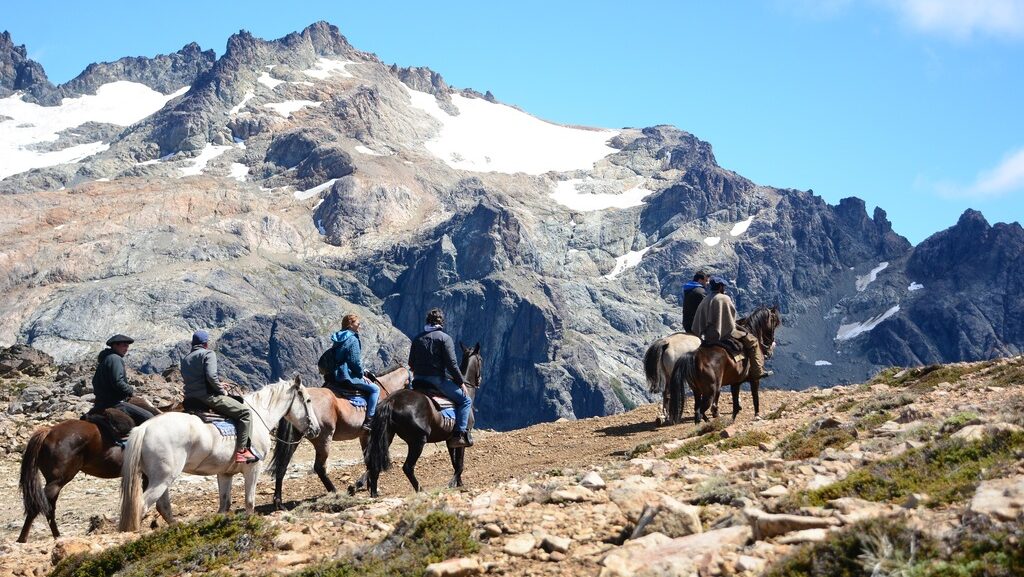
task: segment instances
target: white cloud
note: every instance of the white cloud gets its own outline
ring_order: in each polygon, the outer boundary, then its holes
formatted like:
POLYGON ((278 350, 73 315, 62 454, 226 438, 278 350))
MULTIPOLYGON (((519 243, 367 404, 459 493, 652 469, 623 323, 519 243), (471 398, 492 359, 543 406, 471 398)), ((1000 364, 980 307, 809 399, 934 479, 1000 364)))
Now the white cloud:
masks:
POLYGON ((1024 148, 1020 148, 1006 155, 998 165, 993 168, 980 172, 972 184, 965 186, 959 185, 948 181, 936 183, 932 185, 942 196, 953 198, 969 197, 974 198, 988 198, 997 197, 1024 190, 1024 148))
POLYGON ((975 35, 989 35, 999 37, 1024 37, 1024 0, 896 0, 883 3, 899 12, 909 26, 920 31, 942 35, 950 35, 958 39, 970 38, 975 35))

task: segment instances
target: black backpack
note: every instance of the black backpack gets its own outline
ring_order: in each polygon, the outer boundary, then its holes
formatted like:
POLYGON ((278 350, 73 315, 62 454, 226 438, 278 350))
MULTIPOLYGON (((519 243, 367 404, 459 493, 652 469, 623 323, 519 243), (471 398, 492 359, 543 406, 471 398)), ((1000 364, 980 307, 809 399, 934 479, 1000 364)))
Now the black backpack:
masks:
POLYGON ((335 346, 333 345, 323 352, 320 356, 317 362, 318 370, 327 382, 334 382, 334 373, 337 367, 335 346))

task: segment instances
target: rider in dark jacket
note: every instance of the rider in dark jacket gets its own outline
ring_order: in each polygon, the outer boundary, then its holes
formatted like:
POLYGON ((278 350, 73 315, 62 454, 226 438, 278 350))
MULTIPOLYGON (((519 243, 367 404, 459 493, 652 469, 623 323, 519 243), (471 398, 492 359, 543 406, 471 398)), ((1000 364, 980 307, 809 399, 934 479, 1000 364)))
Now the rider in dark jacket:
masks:
POLYGON ((702 271, 697 271, 694 276, 692 281, 687 282, 683 287, 683 329, 688 333, 692 333, 692 327, 694 316, 698 307, 704 299, 706 295, 707 275, 702 271))
POLYGON ((359 317, 354 314, 349 314, 342 318, 342 330, 338 331, 331 336, 335 353, 335 370, 333 376, 335 383, 347 384, 367 397, 367 407, 362 429, 369 431, 371 427, 371 422, 375 414, 380 393, 380 389, 376 384, 369 382, 365 379, 361 359, 361 342, 358 334, 361 323, 359 317))
POLYGON ((97 367, 92 380, 93 390, 95 397, 93 411, 101 411, 108 408, 115 408, 123 411, 131 417, 137 425, 155 416, 149 411, 127 402, 134 394, 134 389, 128 381, 123 358, 134 340, 124 334, 117 334, 106 341, 108 347, 99 354, 97 367))
POLYGON ((456 361, 453 339, 443 331, 444 315, 440 309, 435 308, 427 313, 425 329, 413 338, 410 351, 409 364, 416 381, 423 381, 436 387, 455 404, 456 424, 453 430, 450 447, 468 447, 474 444, 468 429, 468 422, 472 407, 472 401, 464 389, 464 378, 456 361))

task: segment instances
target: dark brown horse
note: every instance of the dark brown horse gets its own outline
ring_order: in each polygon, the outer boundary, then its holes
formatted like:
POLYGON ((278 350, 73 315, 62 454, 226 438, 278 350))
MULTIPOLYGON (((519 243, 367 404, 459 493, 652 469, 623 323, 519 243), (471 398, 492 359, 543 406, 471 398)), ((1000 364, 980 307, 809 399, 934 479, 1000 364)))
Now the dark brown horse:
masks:
MULTIPOLYGON (((312 401, 312 406, 321 426, 320 433, 317 437, 309 439, 315 450, 314 470, 328 492, 335 492, 336 488, 328 476, 325 465, 329 455, 331 442, 358 439, 364 451, 369 438, 362 426, 366 408, 356 408, 347 399, 337 397, 332 390, 322 387, 313 387, 306 390, 312 401)), ((274 506, 279 509, 283 509, 282 486, 287 468, 301 439, 299 434, 286 419, 278 424, 277 440, 269 466, 274 472, 275 477, 274 506)), ((376 382, 381 388, 381 402, 396 392, 405 388, 412 381, 412 373, 405 365, 390 368, 376 377, 376 382)), ((365 473, 349 491, 354 492, 365 485, 365 473)))
MULTIPOLYGON (((742 383, 748 380, 745 365, 734 361, 732 356, 720 345, 702 346, 695 351, 684 355, 677 363, 670 382, 670 419, 678 419, 685 408, 685 387, 688 382, 694 394, 694 422, 707 421, 706 411, 713 406, 713 416, 718 417, 717 401, 723 385, 731 386, 733 405, 732 418, 735 419, 740 411, 739 393, 742 383)), ((781 317, 777 307, 762 307, 736 323, 756 337, 760 348, 766 359, 773 355, 775 344, 774 336, 777 327, 781 325, 781 317)), ((759 379, 750 380, 755 414, 755 419, 759 419, 759 379)))
MULTIPOLYGON (((451 434, 451 428, 444 427, 442 417, 426 394, 413 390, 401 390, 392 395, 378 406, 378 411, 373 422, 373 428, 365 455, 369 490, 371 497, 378 497, 378 479, 381 472, 391 467, 389 448, 396 434, 404 440, 409 447, 403 470, 415 490, 420 492, 420 485, 414 474, 415 466, 426 444, 447 441, 451 434)), ((460 364, 470 398, 474 399, 481 382, 482 362, 479 342, 472 350, 460 343, 463 355, 460 364)), ((453 448, 449 445, 448 450, 454 471, 449 487, 461 487, 465 448, 453 448)), ((471 428, 475 419, 471 411, 469 424, 471 428)))
MULTIPOLYGON (((104 426, 103 419, 107 412, 87 415, 84 419, 65 420, 51 427, 38 430, 30 437, 22 458, 19 483, 25 512, 25 521, 17 542, 26 543, 34 519, 40 514, 45 515, 54 539, 60 536, 55 517, 56 503, 60 492, 80 471, 99 478, 117 478, 121 476, 122 448, 116 443, 115 435, 119 436, 131 428, 131 420, 126 413, 114 410, 109 426, 104 426), (40 475, 45 482, 41 484, 40 475)), ((161 412, 137 396, 128 401, 157 415, 161 412)))

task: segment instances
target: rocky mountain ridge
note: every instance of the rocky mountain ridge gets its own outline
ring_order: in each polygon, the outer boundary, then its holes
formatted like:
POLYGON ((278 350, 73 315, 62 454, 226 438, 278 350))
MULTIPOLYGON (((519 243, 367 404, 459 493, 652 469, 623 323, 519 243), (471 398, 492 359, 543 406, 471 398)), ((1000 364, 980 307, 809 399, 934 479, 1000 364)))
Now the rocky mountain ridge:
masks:
MULTIPOLYGON (((228 377, 254 387, 296 372, 314 380, 317 354, 346 311, 364 315, 364 347, 370 367, 402 361, 427 308, 445 307, 452 335, 468 343, 481 342, 490 388, 479 397, 477 422, 500 430, 563 417, 580 418, 619 412, 649 400, 639 362, 647 343, 680 327, 680 287, 698 267, 726 276, 741 314, 761 304, 780 304, 784 320, 773 365, 779 375, 769 386, 792 388, 860 381, 884 366, 989 358, 1024 350, 1020 317, 1024 246, 1020 224, 990 225, 971 211, 956 226, 914 247, 893 231, 884 211, 851 197, 832 207, 814 193, 761 186, 717 165, 711 145, 673 126, 603 130, 552 125, 476 91, 452 89, 436 71, 390 65, 353 47, 334 26, 321 22, 274 41, 261 40, 244 31, 231 37, 220 59, 190 44, 179 53, 145 62, 91 67, 98 98, 115 98, 111 87, 144 80, 143 70, 178 70, 163 86, 146 85, 155 108, 138 119, 74 126, 31 141, 50 155, 88 143, 88 155, 72 162, 27 158, 24 169, 0 180, 0 260, 3 264, 0 343, 26 342, 65 361, 91 357, 109 334, 126 331, 139 339, 128 362, 144 372, 159 373, 176 362, 192 329, 212 328, 228 377), (981 272, 964 280, 947 262, 984 262, 981 272)), ((0 86, 25 86, 36 68, 16 49, 8 49, 0 86)), ((0 100, 0 114, 23 114, 10 97, 0 100)))

